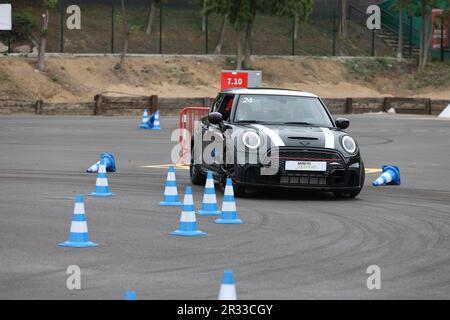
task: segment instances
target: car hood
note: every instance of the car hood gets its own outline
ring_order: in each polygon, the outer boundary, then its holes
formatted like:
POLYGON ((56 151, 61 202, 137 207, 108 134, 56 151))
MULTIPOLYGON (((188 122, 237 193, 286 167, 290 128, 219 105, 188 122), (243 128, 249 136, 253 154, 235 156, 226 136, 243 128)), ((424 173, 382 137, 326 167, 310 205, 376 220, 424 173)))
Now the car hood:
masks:
POLYGON ((258 132, 271 146, 286 147, 324 148, 335 149, 341 150, 339 139, 347 133, 334 128, 299 125, 278 125, 256 124, 240 124, 234 127, 238 131, 244 132, 248 130, 252 130, 258 132))

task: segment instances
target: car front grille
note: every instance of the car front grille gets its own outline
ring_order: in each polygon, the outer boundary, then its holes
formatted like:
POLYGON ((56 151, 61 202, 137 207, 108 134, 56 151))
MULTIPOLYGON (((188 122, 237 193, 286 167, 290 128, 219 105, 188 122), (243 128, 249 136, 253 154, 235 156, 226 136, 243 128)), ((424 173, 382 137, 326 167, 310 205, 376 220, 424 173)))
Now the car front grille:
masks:
MULTIPOLYGON (((313 186, 319 186, 332 185, 341 183, 344 177, 345 169, 345 162, 339 152, 319 149, 315 150, 299 148, 279 148, 278 154, 279 162, 279 170, 277 175, 267 178, 272 182, 276 181, 281 184, 313 186), (286 165, 286 161, 322 161, 327 163, 326 167, 326 171, 321 172, 307 171, 290 171, 285 169, 286 165)), ((270 150, 267 155, 269 158, 272 154, 270 150)), ((261 175, 261 179, 267 179, 262 176, 261 175)))

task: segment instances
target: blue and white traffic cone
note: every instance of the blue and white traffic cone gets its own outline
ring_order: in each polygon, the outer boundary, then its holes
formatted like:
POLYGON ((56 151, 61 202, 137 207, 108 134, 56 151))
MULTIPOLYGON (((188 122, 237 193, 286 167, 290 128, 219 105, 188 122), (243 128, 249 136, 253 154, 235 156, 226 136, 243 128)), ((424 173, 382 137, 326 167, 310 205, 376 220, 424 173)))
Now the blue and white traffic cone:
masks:
POLYGON ((153 126, 150 128, 153 130, 161 130, 160 121, 160 113, 158 109, 155 113, 154 117, 153 126))
POLYGON ((161 130, 160 121, 160 114, 158 109, 154 114, 151 115, 149 120, 147 123, 148 129, 153 130, 161 130))
POLYGON ((89 239, 85 210, 83 195, 77 195, 76 197, 72 220, 69 235, 68 240, 57 245, 67 247, 74 247, 78 248, 87 247, 94 247, 99 245, 92 242, 89 239))
POLYGON ((383 165, 382 168, 383 173, 372 183, 373 186, 392 185, 400 185, 401 183, 400 175, 400 171, 398 167, 397 166, 393 166, 383 165))
POLYGON ((115 159, 114 155, 109 153, 103 153, 101 154, 100 155, 100 161, 99 161, 87 169, 86 172, 91 173, 97 173, 99 168, 100 162, 103 159, 105 161, 106 169, 107 172, 116 172, 116 168, 115 159))
POLYGON ((213 177, 212 171, 208 171, 207 177, 205 185, 204 193, 201 210, 197 211, 200 216, 216 215, 220 215, 222 213, 221 212, 218 208, 215 192, 214 182, 213 177))
POLYGON ((106 168, 105 161, 102 159, 100 162, 98 173, 96 181, 96 184, 94 192, 90 193, 89 196, 102 197, 107 197, 114 196, 114 194, 109 191, 108 181, 106 172, 106 168))
POLYGON ((165 186, 163 202, 162 200, 160 203, 161 206, 181 206, 182 204, 179 199, 177 188, 175 173, 175 171, 173 165, 170 165, 165 186))
POLYGON ((144 108, 143 117, 141 121, 140 128, 142 129, 146 129, 150 128, 148 126, 148 122, 150 118, 148 114, 148 110, 144 108))
POLYGON ((244 222, 238 218, 237 214, 233 188, 231 179, 227 178, 222 207, 221 215, 220 218, 215 220, 215 223, 222 224, 241 224, 244 222))
POLYGON ((223 280, 220 289, 218 300, 237 300, 237 297, 235 284, 233 274, 234 273, 230 270, 225 270, 223 274, 223 280))
POLYGON ((124 295, 124 300, 137 300, 137 295, 135 291, 126 291, 124 295))
POLYGON ((188 185, 185 190, 184 200, 182 207, 182 211, 178 230, 171 232, 170 235, 177 236, 203 236, 207 234, 202 231, 198 230, 193 199, 192 192, 192 188, 188 185))

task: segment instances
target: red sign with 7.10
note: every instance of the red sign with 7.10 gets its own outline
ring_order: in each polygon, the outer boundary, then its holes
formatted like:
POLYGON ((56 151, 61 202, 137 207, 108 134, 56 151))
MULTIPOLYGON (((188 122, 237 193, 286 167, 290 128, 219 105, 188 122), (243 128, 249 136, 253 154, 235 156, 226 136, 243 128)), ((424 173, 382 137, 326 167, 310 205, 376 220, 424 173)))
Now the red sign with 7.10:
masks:
POLYGON ((247 88, 248 86, 248 73, 244 72, 222 72, 221 77, 221 91, 231 88, 247 88))

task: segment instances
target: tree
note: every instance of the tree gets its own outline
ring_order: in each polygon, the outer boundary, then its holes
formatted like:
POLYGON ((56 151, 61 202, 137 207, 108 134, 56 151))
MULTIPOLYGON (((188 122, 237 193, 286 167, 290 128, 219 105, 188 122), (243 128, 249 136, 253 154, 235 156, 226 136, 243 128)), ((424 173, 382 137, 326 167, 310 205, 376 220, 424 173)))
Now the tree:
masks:
MULTIPOLYGON (((420 37, 419 62, 419 69, 423 69, 426 67, 428 60, 430 44, 431 36, 431 10, 440 6, 441 0, 395 0, 395 6, 404 8, 410 15, 414 15, 421 18, 420 37)), ((446 0, 446 8, 450 7, 449 6, 450 1, 446 0)))
POLYGON ((118 69, 122 69, 124 66, 125 60, 128 50, 130 34, 130 30, 127 19, 127 13, 125 4, 125 0, 121 0, 121 7, 123 24, 124 40, 124 46, 121 54, 120 63, 115 67, 118 69))
POLYGON ((237 44, 237 54, 236 69, 240 70, 242 67, 242 35, 243 31, 249 20, 249 4, 251 0, 206 0, 206 6, 205 4, 204 14, 216 13, 226 18, 231 26, 236 30, 237 34, 236 40, 237 44))
POLYGON ((150 0, 149 5, 149 10, 146 23, 146 27, 145 30, 146 34, 151 35, 152 31, 153 24, 157 6, 159 6, 162 4, 162 0, 150 0))
POLYGON ((206 31, 206 23, 207 15, 203 12, 205 12, 206 4, 207 0, 201 0, 202 4, 202 17, 201 22, 202 32, 205 33, 206 31))
POLYGON ((228 18, 228 16, 227 14, 222 17, 222 21, 219 33, 216 47, 214 51, 214 53, 220 55, 223 45, 225 37, 226 26, 228 18))
POLYGON ((347 21, 347 13, 348 7, 347 0, 340 0, 340 6, 341 12, 340 17, 339 34, 344 37, 347 37, 348 32, 347 21))
POLYGON ((398 0, 391 6, 391 10, 398 11, 399 17, 399 19, 398 24, 399 22, 398 31, 398 39, 397 54, 397 58, 402 60, 403 56, 403 23, 404 7, 408 5, 408 0, 398 0))
POLYGON ((284 0, 280 1, 276 1, 274 9, 275 14, 286 17, 293 18, 294 20, 293 36, 296 41, 298 37, 298 28, 299 24, 305 22, 309 16, 312 11, 313 7, 313 0, 284 0))
POLYGON ((43 71, 45 70, 45 57, 47 40, 48 34, 48 30, 50 14, 50 9, 55 7, 59 2, 56 0, 43 0, 42 7, 43 5, 44 12, 42 16, 39 39, 35 38, 38 46, 38 51, 37 66, 38 70, 43 71))

